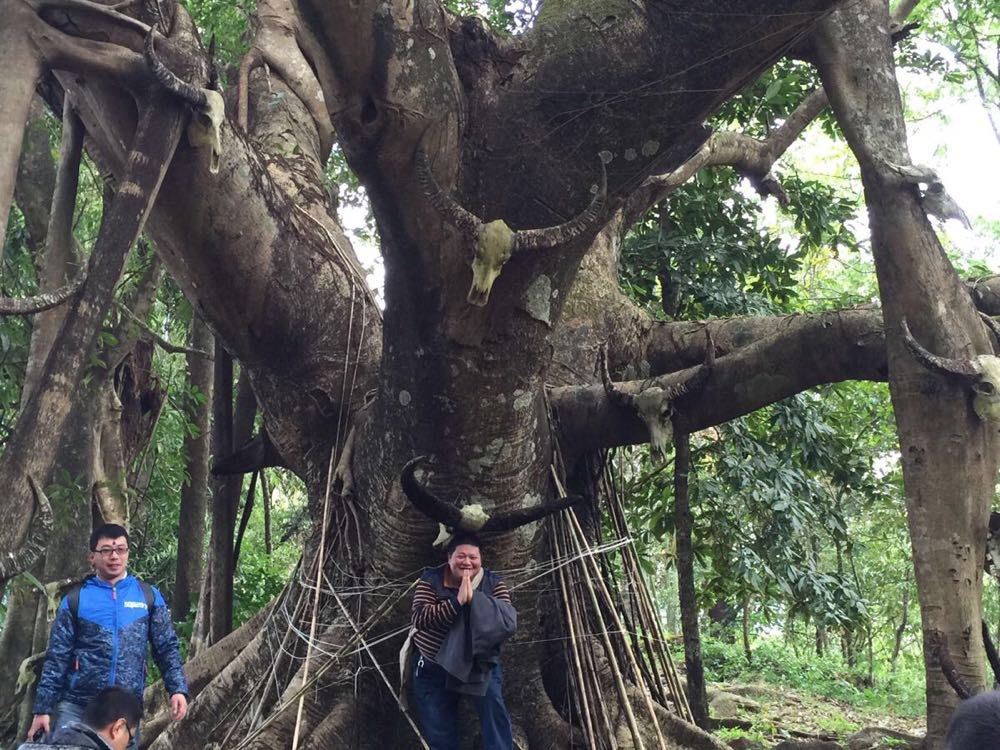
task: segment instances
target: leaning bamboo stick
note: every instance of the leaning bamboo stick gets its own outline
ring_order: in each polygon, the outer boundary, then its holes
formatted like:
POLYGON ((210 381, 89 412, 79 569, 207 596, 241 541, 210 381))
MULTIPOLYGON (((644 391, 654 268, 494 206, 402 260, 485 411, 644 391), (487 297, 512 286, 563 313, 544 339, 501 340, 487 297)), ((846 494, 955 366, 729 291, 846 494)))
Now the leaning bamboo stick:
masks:
MULTIPOLYGON (((582 669, 579 650, 582 644, 578 643, 576 628, 569 598, 565 569, 560 564, 557 574, 570 640, 573 664, 579 688, 579 696, 584 727, 589 749, 596 750, 595 733, 588 700, 584 674, 582 669)), ((555 518, 550 526, 551 536, 556 558, 561 562, 564 558, 562 549, 559 542, 555 518)))
MULTIPOLYGON (((624 651, 636 678, 644 702, 656 732, 659 745, 662 750, 666 750, 666 745, 647 686, 642 678, 635 656, 627 639, 623 638, 624 651)), ((585 559, 597 584, 597 589, 601 591, 607 604, 608 611, 617 629, 623 632, 624 628, 615 608, 614 602, 601 577, 599 569, 592 557, 588 556, 585 559)), ((578 542, 583 544, 586 540, 582 530, 574 514, 569 514, 570 525, 578 542)), ((585 577, 588 587, 593 590, 593 585, 590 577, 585 577)), ((595 607, 597 606, 597 597, 594 593, 595 607)))
MULTIPOLYGON (((589 692, 591 705, 595 708, 604 730, 603 735, 598 734, 602 747, 608 746, 613 750, 617 750, 616 732, 606 709, 594 648, 595 641, 599 639, 600 626, 589 617, 579 593, 584 589, 578 574, 580 563, 578 559, 571 566, 567 566, 568 576, 572 576, 571 585, 571 603, 579 632, 584 634, 586 647, 582 651, 584 672, 587 677, 586 687, 589 692)), ((563 548, 569 556, 571 543, 567 522, 562 519, 559 524, 563 548)))
MULTIPOLYGON (((638 565, 638 557, 633 543, 628 546, 631 561, 637 577, 639 597, 645 613, 646 626, 652 634, 652 642, 661 662, 661 667, 666 677, 674 704, 682 718, 694 724, 693 715, 691 711, 686 692, 681 685, 678 673, 668 649, 664 647, 663 633, 647 586, 638 565)), ((621 523, 620 534, 629 539, 633 539, 621 502, 621 496, 616 492, 612 482, 609 498, 621 523)))
MULTIPOLYGON (((608 662, 611 667, 616 686, 635 746, 640 750, 645 748, 631 704, 620 668, 614 653, 613 648, 600 607, 600 603, 592 580, 593 570, 591 569, 582 577, 595 615, 599 622, 600 626, 598 630, 607 655, 608 662)), ((577 534, 572 532, 570 535, 577 553, 580 554, 585 568, 587 567, 587 557, 584 553, 583 547, 577 534)), ((576 528, 575 517, 570 511, 568 525, 573 532, 576 528)))

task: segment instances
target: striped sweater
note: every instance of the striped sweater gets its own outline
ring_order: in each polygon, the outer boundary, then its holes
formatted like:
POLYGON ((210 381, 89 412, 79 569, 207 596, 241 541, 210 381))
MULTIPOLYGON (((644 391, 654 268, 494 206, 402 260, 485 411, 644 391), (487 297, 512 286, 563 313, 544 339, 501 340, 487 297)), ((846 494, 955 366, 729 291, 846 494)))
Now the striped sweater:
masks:
MULTIPOLYGON (((445 565, 425 571, 417 585, 412 604, 411 625, 417 629, 412 639, 422 656, 433 661, 449 630, 461 610, 457 597, 458 589, 444 586, 445 565)), ((476 591, 507 602, 511 601, 509 590, 504 581, 495 573, 484 568, 483 579, 476 591)))

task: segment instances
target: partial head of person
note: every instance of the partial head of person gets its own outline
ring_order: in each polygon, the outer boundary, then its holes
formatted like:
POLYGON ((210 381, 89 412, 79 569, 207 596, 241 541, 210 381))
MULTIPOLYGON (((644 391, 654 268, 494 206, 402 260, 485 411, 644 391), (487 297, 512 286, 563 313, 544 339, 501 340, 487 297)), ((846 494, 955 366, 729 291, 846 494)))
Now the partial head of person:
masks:
POLYGON ((962 702, 955 711, 949 724, 945 740, 945 750, 984 750, 988 748, 1000 748, 1000 691, 989 691, 974 696, 962 702))
POLYGON ((129 536, 127 530, 121 525, 108 523, 102 525, 94 530, 90 536, 89 555, 90 562, 98 577, 106 581, 112 582, 122 579, 127 573, 127 569, 129 549, 129 536))
POLYGON ((119 687, 109 687, 98 693, 85 709, 82 719, 84 724, 94 730, 115 750, 124 750, 132 740, 142 717, 142 707, 137 697, 131 692, 119 687))
POLYGON ((482 566, 481 553, 481 542, 476 534, 469 532, 460 532, 451 539, 446 548, 448 559, 447 563, 451 574, 455 580, 460 580, 466 576, 475 577, 479 572, 482 566))
POLYGON ((103 689, 88 703, 79 722, 70 723, 57 729, 50 739, 51 744, 103 750, 108 747, 114 750, 126 750, 136 733, 142 717, 142 708, 139 700, 132 692, 116 686, 103 689))

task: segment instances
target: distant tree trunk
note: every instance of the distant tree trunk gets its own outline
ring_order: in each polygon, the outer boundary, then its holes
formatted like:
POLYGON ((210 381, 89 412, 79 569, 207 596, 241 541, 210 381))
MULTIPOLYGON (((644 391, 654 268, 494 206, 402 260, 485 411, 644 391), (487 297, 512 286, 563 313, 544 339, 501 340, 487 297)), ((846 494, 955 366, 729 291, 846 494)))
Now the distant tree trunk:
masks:
POLYGON ((271 506, 271 487, 267 479, 267 473, 266 469, 261 469, 261 479, 262 501, 264 520, 264 533, 265 551, 268 556, 273 553, 271 506))
POLYGON ((234 571, 238 568, 238 564, 243 540, 248 526, 255 502, 256 487, 261 471, 255 471, 251 476, 245 499, 243 508, 234 546, 233 563, 234 571))
POLYGON ((815 649, 817 657, 823 657, 826 651, 826 628, 821 624, 817 623, 815 630, 815 649))
MULTIPOLYGON (((212 507, 210 587, 208 618, 208 643, 216 642, 232 630, 233 581, 233 546, 237 494, 228 490, 234 481, 232 476, 215 477, 212 483, 212 507)), ((214 370, 212 443, 212 454, 215 462, 232 454, 234 446, 233 433, 233 359, 217 340, 215 349, 214 370)))
MULTIPOLYGON (((189 389, 198 391, 202 401, 191 400, 189 416, 198 434, 185 436, 184 449, 188 479, 182 487, 179 517, 175 588, 172 599, 173 617, 179 621, 185 619, 190 609, 192 597, 200 586, 203 568, 205 527, 209 493, 208 479, 210 444, 210 412, 213 402, 213 367, 210 359, 189 353, 187 359, 189 389)), ((210 353, 214 352, 214 337, 201 317, 194 313, 190 338, 190 348, 210 353)))
POLYGON ((903 640, 908 623, 908 611, 910 603, 910 588, 907 582, 903 589, 900 623, 895 630, 894 644, 890 662, 890 671, 894 673, 896 669, 898 658, 900 654, 903 640))
POLYGON ((742 639, 744 655, 748 665, 752 665, 753 661, 750 640, 749 611, 749 597, 745 595, 742 602, 742 639))
POLYGON ((210 633, 212 569, 213 552, 210 545, 206 558, 206 563, 200 582, 197 606, 188 653, 188 659, 192 658, 210 643, 211 637, 210 633))
MULTIPOLYGON (((211 618, 209 629, 211 642, 216 642, 232 630, 233 591, 235 571, 234 564, 234 546, 237 516, 242 486, 242 474, 218 477, 213 484, 212 544, 213 556, 210 606, 211 618)), ((217 344, 215 354, 215 384, 213 418, 213 454, 216 461, 229 456, 239 447, 249 441, 256 412, 256 405, 248 374, 244 368, 241 373, 237 390, 235 410, 233 404, 233 359, 224 350, 222 346, 217 344)))
POLYGON ((677 550, 677 574, 682 628, 684 644, 688 699, 695 722, 702 728, 709 729, 709 718, 706 685, 701 651, 696 590, 694 576, 694 559, 692 533, 692 518, 689 495, 690 449, 689 434, 678 431, 675 435, 675 487, 677 550))

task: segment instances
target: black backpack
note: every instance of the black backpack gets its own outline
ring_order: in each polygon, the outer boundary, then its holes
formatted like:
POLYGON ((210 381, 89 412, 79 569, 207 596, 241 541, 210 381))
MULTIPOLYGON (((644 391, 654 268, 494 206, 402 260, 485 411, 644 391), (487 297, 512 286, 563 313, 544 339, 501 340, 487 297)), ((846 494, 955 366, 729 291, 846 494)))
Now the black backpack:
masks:
MULTIPOLYGON (((69 610, 73 617, 74 623, 77 624, 80 599, 80 593, 84 582, 95 576, 92 574, 87 576, 79 583, 74 585, 67 591, 66 596, 69 610)), ((153 587, 140 579, 136 578, 144 597, 148 613, 151 619, 155 598, 153 587)))

